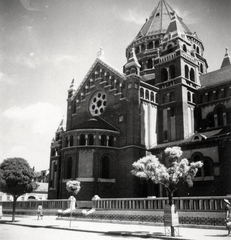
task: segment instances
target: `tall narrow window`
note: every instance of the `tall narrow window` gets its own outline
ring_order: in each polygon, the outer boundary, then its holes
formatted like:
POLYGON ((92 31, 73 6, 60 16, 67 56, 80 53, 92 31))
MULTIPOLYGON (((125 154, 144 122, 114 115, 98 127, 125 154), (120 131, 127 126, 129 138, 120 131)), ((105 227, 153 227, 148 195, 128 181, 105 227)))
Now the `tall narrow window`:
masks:
POLYGON ((167 68, 162 68, 161 71, 161 81, 163 82, 168 80, 168 73, 166 69, 167 68))
POLYGON ((110 146, 114 146, 114 137, 113 136, 109 136, 108 146, 109 145, 110 146))
POLYGON ((191 81, 195 81, 195 76, 194 69, 191 69, 190 72, 190 79, 191 81))
POLYGON ((185 65, 185 78, 187 78, 188 80, 189 74, 189 69, 187 65, 185 65))
POLYGON ((83 134, 80 135, 79 145, 85 145, 86 144, 85 139, 85 135, 83 134))
POLYGON ((101 135, 101 146, 107 146, 107 140, 106 135, 101 135))
POLYGON ((93 134, 89 134, 88 137, 88 145, 94 145, 94 138, 93 134))

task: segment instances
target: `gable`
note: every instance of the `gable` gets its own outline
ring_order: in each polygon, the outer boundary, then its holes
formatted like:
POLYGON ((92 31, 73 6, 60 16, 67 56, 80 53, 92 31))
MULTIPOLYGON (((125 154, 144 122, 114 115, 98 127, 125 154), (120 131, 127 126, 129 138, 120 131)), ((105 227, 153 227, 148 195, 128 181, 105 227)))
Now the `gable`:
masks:
POLYGON ((89 88, 93 85, 95 80, 100 76, 102 77, 102 81, 107 81, 112 80, 107 84, 114 84, 112 81, 116 80, 120 82, 121 83, 126 80, 125 74, 122 73, 117 70, 109 64, 99 58, 97 58, 82 81, 76 91, 71 100, 72 100, 80 93, 82 93, 86 92, 86 87, 89 88))

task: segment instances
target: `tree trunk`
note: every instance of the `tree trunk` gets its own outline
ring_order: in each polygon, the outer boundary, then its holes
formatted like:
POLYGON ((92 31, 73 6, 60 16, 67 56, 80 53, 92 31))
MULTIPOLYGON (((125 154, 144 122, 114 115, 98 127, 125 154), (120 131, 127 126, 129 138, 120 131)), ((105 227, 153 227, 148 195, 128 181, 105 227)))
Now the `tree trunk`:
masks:
POLYGON ((15 196, 13 196, 13 207, 12 218, 12 222, 16 221, 15 220, 15 215, 16 205, 17 197, 15 196))
MULTIPOLYGON (((168 195, 169 205, 172 206, 173 204, 173 192, 172 191, 168 191, 168 195)), ((171 226, 171 236, 175 237, 175 231, 174 226, 171 226)))

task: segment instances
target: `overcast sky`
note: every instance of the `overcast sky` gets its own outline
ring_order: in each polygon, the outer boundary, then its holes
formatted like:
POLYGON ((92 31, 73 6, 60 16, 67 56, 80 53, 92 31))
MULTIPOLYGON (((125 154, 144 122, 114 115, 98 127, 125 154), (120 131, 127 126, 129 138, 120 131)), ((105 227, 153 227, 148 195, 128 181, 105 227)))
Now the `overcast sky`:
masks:
MULTIPOLYGON (((63 115, 66 115, 66 105, 67 91, 74 76, 77 87, 95 60, 100 46, 104 49, 106 61, 122 72, 122 67, 126 63, 125 54, 125 49, 135 37, 148 17, 159 1, 155 0, 0 0, 0 127, 0 162, 9 157, 21 157, 25 159, 38 171, 49 168, 50 143, 63 115)), ((196 31, 205 48, 204 56, 207 60, 209 67, 208 71, 219 69, 227 47, 231 50, 231 0, 166 0, 183 20, 192 32, 196 31)))

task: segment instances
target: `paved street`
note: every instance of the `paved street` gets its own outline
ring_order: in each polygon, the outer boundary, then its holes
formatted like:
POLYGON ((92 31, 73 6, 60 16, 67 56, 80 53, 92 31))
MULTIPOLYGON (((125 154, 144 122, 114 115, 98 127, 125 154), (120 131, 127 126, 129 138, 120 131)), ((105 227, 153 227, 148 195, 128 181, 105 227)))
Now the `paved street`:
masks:
POLYGON ((32 238, 33 240, 60 239, 66 239, 70 240, 75 239, 85 240, 92 239, 96 240, 101 239, 138 239, 142 238, 161 239, 201 240, 218 240, 231 239, 231 236, 226 236, 227 230, 223 227, 215 227, 197 226, 197 228, 181 227, 179 229, 179 235, 173 238, 166 234, 164 226, 160 225, 156 226, 141 224, 117 223, 82 221, 72 221, 65 219, 58 219, 54 216, 47 216, 42 220, 37 220, 36 216, 16 217, 16 222, 12 223, 11 221, 11 217, 4 217, 0 222, 0 226, 1 240, 28 239, 32 238))

